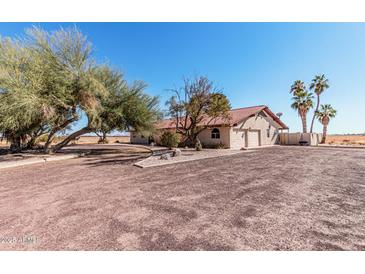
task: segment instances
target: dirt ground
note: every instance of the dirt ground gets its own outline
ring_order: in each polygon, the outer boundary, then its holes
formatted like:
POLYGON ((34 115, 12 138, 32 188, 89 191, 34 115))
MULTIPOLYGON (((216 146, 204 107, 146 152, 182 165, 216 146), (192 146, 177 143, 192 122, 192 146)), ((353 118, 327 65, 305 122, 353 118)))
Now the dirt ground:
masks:
POLYGON ((351 149, 297 147, 272 147, 236 155, 152 168, 142 169, 132 166, 139 156, 135 153, 128 155, 96 155, 78 159, 0 170, 0 250, 343 250, 365 250, 365 150, 351 149))
MULTIPOLYGON (((80 136, 78 139, 78 140, 71 142, 74 144, 97 144, 99 137, 97 136, 80 136)), ((117 143, 115 142, 125 143, 129 143, 130 141, 130 137, 128 136, 108 136, 107 139, 110 144, 117 143)), ((0 138, 0 148, 5 148, 9 147, 10 144, 5 141, 7 140, 1 140, 0 138)), ((58 138, 56 141, 56 143, 63 139, 62 138, 58 138)), ((43 145, 45 143, 39 143, 43 145)))
POLYGON ((365 135, 329 135, 328 137, 327 135, 326 142, 327 144, 340 145, 364 145, 365 147, 365 135))

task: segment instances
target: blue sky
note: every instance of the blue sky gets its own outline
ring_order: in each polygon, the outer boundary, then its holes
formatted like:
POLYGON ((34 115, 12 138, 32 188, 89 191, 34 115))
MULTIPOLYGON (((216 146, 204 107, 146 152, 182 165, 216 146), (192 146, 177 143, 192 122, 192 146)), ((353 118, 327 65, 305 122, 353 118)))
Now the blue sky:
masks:
MULTIPOLYGON (((282 120, 290 127, 291 132, 301 131, 301 122, 295 111, 290 108, 291 98, 289 91, 291 84, 298 79, 303 80, 308 85, 315 74, 324 74, 329 78, 330 88, 321 96, 321 103, 331 103, 338 111, 337 117, 330 123, 329 133, 360 133, 365 132, 364 116, 362 112, 365 106, 364 82, 365 78, 365 24, 354 23, 202 23, 22 23, 0 23, 0 33, 1 37, 20 35, 24 29, 34 24, 49 30, 75 25, 93 42, 95 58, 100 62, 106 61, 123 71, 128 81, 143 80, 149 84, 147 91, 150 95, 159 95, 162 109, 167 98, 172 94, 167 90, 181 85, 183 76, 192 77, 199 75, 206 75, 217 84, 229 98, 233 108, 265 104, 269 106, 274 113, 283 112, 282 120)), ((315 130, 322 131, 321 125, 316 121, 315 130)), ((75 127, 79 127, 85 123, 84 117, 75 127)), ((309 124, 313 112, 308 117, 309 124)))

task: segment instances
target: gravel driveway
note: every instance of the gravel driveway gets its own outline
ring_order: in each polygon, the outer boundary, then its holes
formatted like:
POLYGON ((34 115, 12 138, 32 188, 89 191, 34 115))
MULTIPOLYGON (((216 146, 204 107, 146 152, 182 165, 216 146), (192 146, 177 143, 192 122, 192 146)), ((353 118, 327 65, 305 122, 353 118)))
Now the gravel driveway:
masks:
POLYGON ((287 147, 273 147, 220 158, 216 158, 146 169, 134 168, 135 156, 121 155, 98 155, 65 161, 0 170, 0 250, 7 250, 275 250, 365 250, 365 150, 350 149, 287 147))

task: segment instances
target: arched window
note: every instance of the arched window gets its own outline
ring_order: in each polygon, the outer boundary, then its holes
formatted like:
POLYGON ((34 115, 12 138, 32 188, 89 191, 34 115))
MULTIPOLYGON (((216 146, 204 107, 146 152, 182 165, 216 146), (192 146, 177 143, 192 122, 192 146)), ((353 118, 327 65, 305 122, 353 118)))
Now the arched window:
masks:
POLYGON ((211 138, 214 139, 220 139, 220 132, 218 128, 214 128, 211 133, 211 138))

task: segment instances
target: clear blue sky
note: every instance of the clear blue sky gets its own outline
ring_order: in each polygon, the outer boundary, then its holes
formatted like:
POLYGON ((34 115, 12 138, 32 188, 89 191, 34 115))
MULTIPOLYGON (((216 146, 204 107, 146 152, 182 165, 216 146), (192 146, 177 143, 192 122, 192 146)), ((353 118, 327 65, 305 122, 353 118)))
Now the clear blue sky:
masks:
MULTIPOLYGON (((230 100, 233 108, 264 104, 269 106, 273 112, 283 112, 282 120, 290 127, 291 132, 301 131, 301 124, 296 112, 290 108, 291 98, 289 91, 291 85, 297 78, 308 84, 315 74, 323 73, 329 78, 330 87, 322 96, 322 103, 331 103, 338 111, 338 115, 329 126, 329 133, 358 133, 365 132, 365 123, 363 111, 365 107, 365 24, 323 23, 69 23, 42 23, 37 25, 49 30, 76 25, 90 40, 94 46, 94 54, 98 61, 107 61, 124 72, 128 81, 143 80, 149 84, 147 93, 160 96, 161 105, 164 109, 164 102, 171 95, 167 89, 182 85, 182 76, 206 75, 221 87, 230 100)), ((33 23, 0 23, 0 36, 13 36, 21 34, 25 28, 30 27, 33 23)), ((315 131, 321 131, 321 125, 317 121, 315 131)), ((77 126, 86 122, 84 118, 77 126)), ((308 117, 309 124, 312 113, 308 117)))

